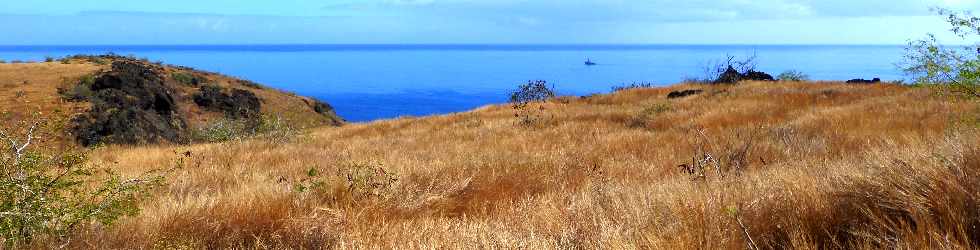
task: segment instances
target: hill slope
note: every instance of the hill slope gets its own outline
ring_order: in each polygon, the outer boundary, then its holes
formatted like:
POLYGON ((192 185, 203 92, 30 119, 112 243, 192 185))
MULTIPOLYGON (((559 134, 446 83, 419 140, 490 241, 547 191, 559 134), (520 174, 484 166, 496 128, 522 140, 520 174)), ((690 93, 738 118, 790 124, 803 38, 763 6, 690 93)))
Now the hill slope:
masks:
POLYGON ((980 158, 977 102, 938 98, 928 89, 891 85, 850 85, 835 83, 745 83, 731 86, 678 85, 666 88, 636 89, 583 98, 560 98, 533 108, 540 119, 530 126, 519 125, 510 106, 489 106, 470 112, 441 116, 399 119, 313 130, 306 138, 283 144, 263 140, 187 146, 147 147, 115 146, 97 149, 96 160, 131 174, 169 165, 177 156, 174 152, 187 152, 186 167, 174 174, 170 185, 143 203, 143 214, 124 220, 111 229, 91 228, 71 242, 79 247, 280 247, 303 248, 340 247, 476 248, 481 247, 710 249, 779 248, 901 248, 968 247, 980 243, 980 158), (666 99, 669 91, 698 88, 705 92, 684 98, 666 99))
POLYGON ((248 124, 275 117, 299 128, 342 124, 343 120, 337 116, 329 105, 316 100, 265 87, 249 81, 183 67, 155 63, 118 56, 76 56, 55 62, 0 64, 0 114, 6 122, 4 129, 20 129, 35 121, 43 121, 47 131, 67 131, 67 134, 53 134, 42 138, 45 144, 72 144, 76 142, 84 145, 107 144, 183 143, 194 139, 194 132, 218 122, 239 121, 248 124))

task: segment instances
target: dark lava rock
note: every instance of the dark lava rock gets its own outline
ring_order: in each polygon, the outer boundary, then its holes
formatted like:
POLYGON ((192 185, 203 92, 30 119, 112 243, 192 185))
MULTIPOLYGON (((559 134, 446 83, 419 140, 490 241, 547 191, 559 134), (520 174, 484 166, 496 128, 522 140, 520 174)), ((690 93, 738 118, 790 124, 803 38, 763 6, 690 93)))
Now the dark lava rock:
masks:
POLYGON ((775 78, 771 75, 767 73, 759 71, 750 70, 743 76, 742 80, 759 81, 775 81, 775 78))
POLYGON ((873 78, 872 80, 858 79, 854 79, 846 81, 846 83, 852 83, 865 84, 869 84, 880 83, 882 79, 878 78, 873 78))
POLYGON ((92 106, 91 111, 74 118, 72 132, 80 143, 87 146, 101 143, 120 144, 136 144, 166 142, 185 142, 184 132, 187 123, 176 113, 177 107, 172 90, 164 84, 162 69, 158 66, 136 60, 124 59, 115 59, 112 64, 110 71, 99 73, 91 87, 92 95, 90 99, 92 106))
POLYGON ((726 71, 721 74, 714 82, 715 84, 728 83, 736 83, 740 81, 742 77, 742 74, 735 69, 733 67, 729 66, 726 71))
POLYGON ((670 92, 667 96, 668 99, 682 98, 687 96, 699 94, 703 92, 703 90, 699 89, 688 89, 690 90, 674 91, 670 92))
POLYGON ((775 78, 771 75, 761 71, 749 70, 744 73, 739 72, 733 66, 728 66, 728 68, 712 83, 717 84, 732 84, 737 83, 741 81, 775 81, 775 78))
POLYGON ((315 100, 312 106, 315 112, 320 114, 327 115, 333 115, 334 111, 333 107, 326 103, 316 100, 315 100))
POLYGON ((219 112, 223 112, 228 119, 249 119, 259 117, 261 109, 261 102, 257 96, 251 91, 239 89, 233 89, 229 91, 219 86, 208 85, 199 87, 199 93, 194 94, 193 99, 197 105, 207 110, 219 112))

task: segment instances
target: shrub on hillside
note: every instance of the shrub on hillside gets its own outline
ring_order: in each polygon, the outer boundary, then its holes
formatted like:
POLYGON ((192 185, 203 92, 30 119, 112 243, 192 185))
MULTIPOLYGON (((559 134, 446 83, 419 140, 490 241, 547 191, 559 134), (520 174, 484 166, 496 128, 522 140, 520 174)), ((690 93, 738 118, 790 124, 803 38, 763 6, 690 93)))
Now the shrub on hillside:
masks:
POLYGON ((724 60, 714 61, 709 61, 702 66, 703 72, 703 77, 686 77, 683 81, 689 83, 714 84, 733 84, 742 81, 773 81, 776 79, 767 73, 756 70, 757 64, 756 60, 757 56, 753 54, 740 60, 735 56, 728 55, 724 60))
POLYGON ((210 124, 193 132, 192 136, 195 141, 214 143, 245 139, 255 137, 265 139, 277 143, 281 143, 288 142, 300 134, 300 130, 294 127, 284 120, 279 117, 265 116, 261 116, 253 119, 240 120, 226 119, 210 124))
POLYGON ((87 223, 98 223, 104 225, 110 225, 122 216, 138 214, 137 200, 163 181, 163 176, 156 172, 151 172, 140 178, 124 179, 107 168, 100 167, 89 162, 86 153, 64 153, 51 156, 47 156, 30 149, 37 123, 28 129, 25 138, 21 141, 0 130, 0 137, 6 145, 0 155, 0 243, 3 247, 18 248, 39 239, 47 240, 69 236, 72 231, 87 223))
POLYGON ((248 80, 241 79, 237 80, 237 82, 242 85, 250 88, 259 89, 263 89, 263 86, 255 82, 248 80))
POLYGON ((673 108, 669 104, 665 103, 659 103, 648 107, 644 109, 629 120, 627 125, 632 128, 650 128, 649 123, 661 114, 671 111, 673 108))
POLYGON ((617 92, 625 90, 635 89, 646 88, 650 88, 655 85, 654 84, 649 82, 635 82, 628 84, 624 84, 620 86, 616 86, 612 87, 612 92, 617 92))
POLYGON ((315 195, 333 200, 342 199, 349 199, 354 202, 375 199, 382 199, 390 197, 390 193, 400 179, 398 174, 385 167, 382 162, 347 162, 339 166, 335 175, 326 174, 314 167, 307 170, 304 177, 293 184, 293 190, 298 193, 315 195))
POLYGON ((778 80, 783 81, 792 81, 796 82, 807 81, 809 80, 809 76, 804 73, 794 70, 790 70, 782 73, 777 76, 778 80))
POLYGON ((55 58, 48 56, 46 56, 44 60, 44 62, 49 62, 47 63, 54 62, 55 58))
MULTIPOLYGON (((901 65, 906 73, 913 77, 916 84, 940 86, 952 93, 970 97, 980 97, 980 45, 964 46, 962 51, 946 47, 938 43, 936 37, 930 33, 926 39, 910 42, 906 50, 905 62, 901 65)), ((980 17, 976 17, 967 12, 959 13, 944 9, 937 9, 938 14, 946 16, 948 23, 952 26, 951 30, 966 42, 974 45, 976 40, 980 40, 980 17)))
POLYGON ((95 84, 95 76, 91 75, 86 75, 79 78, 76 83, 69 83, 68 86, 58 88, 58 92, 63 99, 70 101, 85 101, 90 99, 95 93, 92 89, 93 84, 95 84))
POLYGON ((175 72, 171 74, 171 78, 178 83, 190 86, 197 86, 208 81, 208 79, 204 77, 189 73, 183 72, 175 72))
POLYGON ((557 95, 551 86, 550 88, 545 80, 533 80, 523 84, 519 85, 517 90, 513 91, 510 95, 509 101, 515 111, 515 117, 519 117, 519 123, 523 125, 530 125, 539 119, 539 113, 543 107, 541 107, 537 110, 530 107, 532 103, 538 102, 542 102, 555 97, 557 95))

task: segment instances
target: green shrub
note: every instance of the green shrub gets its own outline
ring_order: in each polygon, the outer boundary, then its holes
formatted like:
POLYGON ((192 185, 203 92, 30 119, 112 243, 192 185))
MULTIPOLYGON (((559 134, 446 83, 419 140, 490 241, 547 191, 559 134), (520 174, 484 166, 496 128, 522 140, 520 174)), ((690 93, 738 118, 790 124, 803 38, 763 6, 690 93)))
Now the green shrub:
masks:
POLYGON ((46 56, 44 62, 49 62, 47 63, 54 62, 55 58, 48 56, 46 56))
POLYGON ((151 172, 139 178, 126 179, 106 168, 90 163, 85 153, 72 152, 48 156, 28 149, 32 139, 35 125, 30 128, 22 143, 0 131, 0 138, 10 144, 0 155, 0 246, 15 249, 39 239, 63 239, 80 226, 90 223, 96 223, 106 226, 112 225, 119 217, 138 214, 137 200, 164 181, 162 172, 151 172))
MULTIPOLYGON (((980 97, 980 52, 980 45, 964 46, 955 46, 964 50, 951 49, 939 44, 935 36, 930 33, 926 39, 910 42, 906 49, 905 62, 901 64, 903 70, 914 78, 916 84, 939 86, 951 93, 968 97, 980 97)), ((944 9, 937 9, 938 14, 945 16, 954 33, 969 44, 975 44, 980 36, 980 18, 974 16, 967 12, 959 13, 944 9)))
POLYGON ((62 97, 63 99, 71 101, 82 101, 89 100, 94 93, 91 88, 95 81, 95 75, 86 75, 79 78, 75 84, 70 84, 66 87, 60 88, 59 87, 58 92, 62 97))
POLYGON ((781 81, 791 81, 796 82, 807 81, 810 79, 808 75, 799 71, 793 70, 789 70, 782 73, 777 76, 777 79, 781 81))
POLYGON ((175 72, 171 74, 171 78, 178 83, 190 86, 198 86, 205 83, 209 81, 206 77, 200 76, 192 73, 182 72, 175 72))

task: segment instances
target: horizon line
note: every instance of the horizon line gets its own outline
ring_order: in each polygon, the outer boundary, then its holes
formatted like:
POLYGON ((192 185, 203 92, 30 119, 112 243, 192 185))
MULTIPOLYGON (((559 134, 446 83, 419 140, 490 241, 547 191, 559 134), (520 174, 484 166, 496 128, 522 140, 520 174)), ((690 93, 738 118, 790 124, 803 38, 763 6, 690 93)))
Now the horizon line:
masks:
POLYGON ((154 51, 242 51, 275 52, 330 51, 421 51, 425 50, 490 51, 573 51, 577 50, 602 51, 616 51, 696 48, 718 49, 722 48, 751 49, 764 47, 775 48, 809 48, 832 47, 870 47, 895 48, 908 46, 900 44, 619 44, 605 43, 587 44, 583 43, 575 44, 518 44, 514 43, 488 44, 467 43, 451 44, 431 43, 433 44, 413 43, 400 44, 384 43, 344 44, 335 44, 169 44, 153 45, 145 44, 119 45, 0 45, 0 52, 54 52, 89 53, 95 54, 121 52, 119 53, 154 51))
POLYGON ((909 43, 883 43, 879 44, 869 43, 827 43, 823 44, 817 43, 176 43, 174 44, 0 44, 0 47, 107 47, 111 46, 134 47, 160 46, 173 47, 216 46, 905 46, 909 43))

